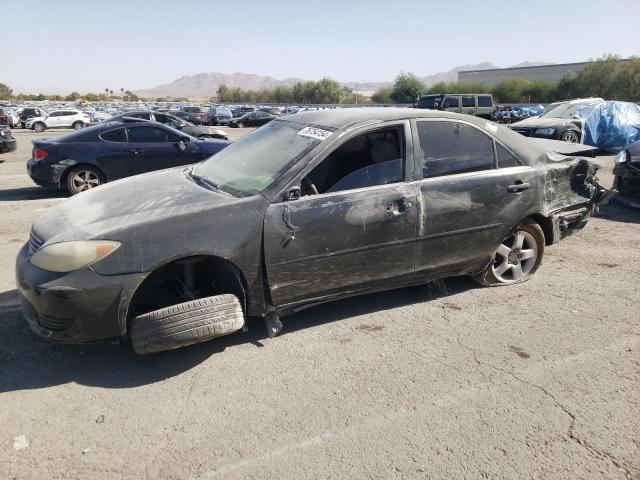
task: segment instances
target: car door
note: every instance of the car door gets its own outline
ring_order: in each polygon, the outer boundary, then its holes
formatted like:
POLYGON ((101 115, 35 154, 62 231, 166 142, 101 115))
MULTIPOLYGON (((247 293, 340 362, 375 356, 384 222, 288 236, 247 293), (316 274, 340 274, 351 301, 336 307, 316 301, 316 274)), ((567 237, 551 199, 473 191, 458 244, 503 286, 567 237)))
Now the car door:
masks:
POLYGON ((98 137, 99 141, 95 143, 95 159, 97 165, 105 175, 107 181, 111 181, 131 175, 131 155, 127 147, 126 127, 118 127, 102 132, 98 137))
POLYGON ((531 210, 538 197, 534 180, 535 170, 521 162, 501 144, 494 145, 494 139, 475 125, 463 121, 443 120, 418 120, 416 126, 422 159, 422 179, 419 183, 420 216, 416 246, 416 268, 419 273, 446 272, 453 274, 466 273, 486 262, 512 226, 531 210), (500 169, 496 160, 495 147, 504 160, 500 169))
POLYGON ((45 121, 46 124, 48 128, 53 128, 60 127, 62 123, 62 116, 63 112, 61 111, 54 111, 49 114, 45 121))
POLYGON ((268 281, 273 302, 279 306, 335 296, 347 292, 353 292, 380 285, 390 286, 414 272, 414 245, 417 219, 415 183, 408 182, 414 167, 408 167, 413 158, 408 122, 386 127, 390 132, 397 131, 398 149, 386 148, 383 141, 376 159, 370 144, 362 139, 374 134, 380 136, 381 127, 368 129, 343 139, 339 145, 312 161, 288 187, 302 187, 302 197, 286 200, 286 196, 269 207, 265 216, 264 245, 268 281), (366 148, 370 148, 369 154, 364 153, 366 148))
POLYGON ((152 125, 138 125, 127 127, 127 134, 128 140, 127 147, 129 154, 130 175, 135 175, 146 172, 158 170, 189 163, 184 154, 176 144, 180 138, 172 132, 160 126, 152 125))
POLYGON ((473 95, 463 95, 461 98, 461 113, 471 115, 475 115, 477 110, 476 101, 476 97, 473 95))

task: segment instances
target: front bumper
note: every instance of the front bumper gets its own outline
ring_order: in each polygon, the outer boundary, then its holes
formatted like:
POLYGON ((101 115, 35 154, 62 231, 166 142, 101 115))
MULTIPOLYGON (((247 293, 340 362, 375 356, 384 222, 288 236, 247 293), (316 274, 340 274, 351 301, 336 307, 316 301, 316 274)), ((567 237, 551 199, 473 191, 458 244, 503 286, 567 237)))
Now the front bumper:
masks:
POLYGON ((0 140, 0 153, 10 152, 11 151, 15 151, 17 148, 17 142, 15 138, 3 138, 1 139, 0 140))
POLYGON ((32 331, 41 337, 63 343, 85 343, 119 337, 126 333, 126 317, 130 300, 135 290, 144 278, 145 274, 101 275, 88 267, 68 273, 58 273, 41 270, 31 264, 28 243, 19 252, 16 262, 16 285, 22 304, 24 316, 32 331))

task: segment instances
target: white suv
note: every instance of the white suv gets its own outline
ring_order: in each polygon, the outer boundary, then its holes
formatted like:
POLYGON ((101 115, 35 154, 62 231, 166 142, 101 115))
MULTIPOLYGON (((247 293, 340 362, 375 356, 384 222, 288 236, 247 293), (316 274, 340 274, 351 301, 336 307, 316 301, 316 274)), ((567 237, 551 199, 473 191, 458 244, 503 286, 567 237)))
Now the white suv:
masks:
POLYGON ((75 109, 65 109, 63 110, 54 110, 48 113, 44 116, 31 118, 26 121, 26 128, 41 132, 48 128, 74 128, 76 131, 91 124, 90 116, 87 114, 75 109))

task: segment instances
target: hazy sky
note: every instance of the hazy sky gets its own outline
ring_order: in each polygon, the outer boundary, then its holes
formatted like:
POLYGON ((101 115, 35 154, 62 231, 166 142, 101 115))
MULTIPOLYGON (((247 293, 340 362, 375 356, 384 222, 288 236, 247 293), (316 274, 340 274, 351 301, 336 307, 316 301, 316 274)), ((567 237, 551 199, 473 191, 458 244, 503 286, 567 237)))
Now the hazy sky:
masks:
POLYGON ((488 61, 502 67, 526 61, 576 62, 614 52, 625 57, 640 54, 640 0, 556 0, 436 1, 420 0, 310 1, 246 0, 236 1, 172 0, 39 0, 0 0, 0 28, 5 53, 0 68, 0 81, 19 91, 66 92, 148 88, 172 81, 181 76, 204 72, 253 73, 281 78, 294 77, 317 79, 326 76, 343 81, 389 81, 402 70, 424 75, 445 71, 457 66, 488 61))

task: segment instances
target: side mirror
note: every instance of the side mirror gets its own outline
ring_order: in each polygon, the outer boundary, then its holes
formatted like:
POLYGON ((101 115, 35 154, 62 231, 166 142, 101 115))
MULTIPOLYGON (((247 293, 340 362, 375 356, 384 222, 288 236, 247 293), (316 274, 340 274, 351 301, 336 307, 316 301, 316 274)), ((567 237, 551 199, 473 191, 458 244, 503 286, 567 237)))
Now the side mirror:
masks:
POLYGON ((291 187, 285 194, 285 200, 288 201, 297 200, 300 198, 301 194, 301 188, 297 186, 295 187, 291 187))

